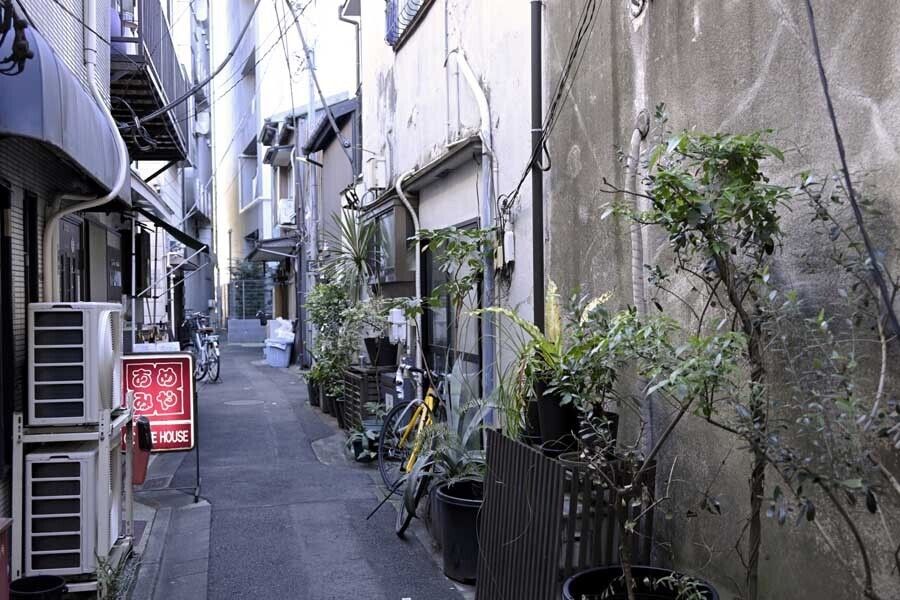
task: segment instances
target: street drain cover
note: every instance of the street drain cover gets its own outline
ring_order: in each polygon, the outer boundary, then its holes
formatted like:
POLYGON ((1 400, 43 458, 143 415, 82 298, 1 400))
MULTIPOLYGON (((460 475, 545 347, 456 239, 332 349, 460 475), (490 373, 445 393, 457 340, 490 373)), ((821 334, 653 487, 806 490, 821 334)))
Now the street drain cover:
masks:
POLYGON ((234 400, 232 401, 227 401, 223 403, 230 406, 248 406, 264 404, 264 401, 260 400, 234 400))

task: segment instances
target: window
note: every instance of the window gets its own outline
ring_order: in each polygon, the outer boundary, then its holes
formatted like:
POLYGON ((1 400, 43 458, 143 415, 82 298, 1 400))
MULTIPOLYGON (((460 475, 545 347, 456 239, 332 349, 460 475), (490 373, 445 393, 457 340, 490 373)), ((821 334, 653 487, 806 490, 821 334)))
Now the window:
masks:
MULTIPOLYGON (((441 373, 452 374, 448 387, 451 408, 458 408, 479 397, 481 392, 481 332, 480 321, 469 313, 480 306, 481 289, 476 289, 465 300, 458 316, 447 294, 429 304, 424 314, 423 325, 424 352, 429 366, 441 373), (454 349, 459 351, 457 356, 454 349)), ((447 281, 448 274, 440 270, 433 252, 427 250, 423 256, 424 278, 424 296, 430 296, 436 288, 447 281)))
POLYGON ((78 302, 82 300, 83 281, 82 236, 82 223, 65 218, 60 223, 58 261, 60 284, 60 301, 65 302, 78 302))
POLYGON ((257 195, 257 156, 240 155, 239 158, 239 171, 238 175, 239 181, 239 205, 240 209, 245 209, 254 201, 257 195))
POLYGON ((432 4, 434 0, 386 0, 386 42, 397 51, 422 20, 432 4))

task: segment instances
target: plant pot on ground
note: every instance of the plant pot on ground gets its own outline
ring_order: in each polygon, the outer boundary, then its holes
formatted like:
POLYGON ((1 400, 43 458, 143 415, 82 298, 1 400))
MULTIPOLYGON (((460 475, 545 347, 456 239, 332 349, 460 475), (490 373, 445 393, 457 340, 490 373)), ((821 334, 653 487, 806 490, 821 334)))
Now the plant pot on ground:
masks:
POLYGON ((347 429, 348 425, 346 421, 345 406, 345 400, 341 397, 333 397, 334 414, 341 429, 347 429))
MULTIPOLYGON (((634 600, 718 600, 719 596, 715 589, 706 582, 664 569, 634 566, 632 570, 635 587, 634 600)), ((619 565, 591 569, 577 573, 564 582, 563 596, 564 600, 592 600, 601 598, 605 600, 626 600, 628 596, 625 588, 623 570, 619 565)))
POLYGON ((437 528, 441 533, 444 575, 454 580, 470 583, 476 580, 478 561, 478 519, 483 501, 483 484, 475 481, 463 481, 455 483, 445 483, 436 488, 437 517, 440 521, 437 528))
POLYGON ((366 337, 364 341, 370 363, 375 366, 393 366, 397 364, 398 349, 398 345, 390 342, 390 339, 386 336, 378 337, 366 337))
POLYGON ((351 431, 346 442, 346 447, 351 453, 355 461, 366 463, 373 461, 377 456, 377 442, 379 438, 380 430, 380 425, 366 422, 361 425, 355 426, 351 431))
POLYGON ((320 396, 319 394, 320 388, 319 384, 313 381, 307 376, 306 383, 307 383, 308 399, 311 406, 320 406, 320 396))

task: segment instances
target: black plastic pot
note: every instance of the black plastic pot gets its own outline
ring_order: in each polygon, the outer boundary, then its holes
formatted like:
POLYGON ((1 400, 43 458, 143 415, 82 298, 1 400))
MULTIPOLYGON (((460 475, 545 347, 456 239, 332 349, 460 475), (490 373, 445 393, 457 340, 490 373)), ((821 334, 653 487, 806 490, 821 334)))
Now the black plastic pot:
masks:
POLYGON ((444 574, 449 578, 462 582, 472 582, 476 579, 478 560, 478 515, 483 502, 483 485, 475 482, 459 482, 452 485, 444 484, 437 488, 438 517, 440 522, 444 574))
POLYGON ((559 462, 568 467, 574 469, 582 469, 586 468, 589 462, 581 456, 581 452, 576 450, 562 453, 558 457, 559 462))
POLYGON ((346 429, 347 425, 345 415, 345 402, 343 398, 336 398, 333 400, 334 404, 334 413, 338 422, 338 426, 342 429, 346 429))
POLYGON ((321 397, 322 405, 322 409, 325 414, 336 415, 335 408, 335 404, 334 397, 327 393, 328 392, 323 392, 321 397))
POLYGON ((355 461, 365 463, 372 462, 374 459, 370 452, 372 449, 370 443, 364 441, 359 439, 354 439, 351 445, 351 449, 355 461))
POLYGON ((11 583, 9 588, 10 594, 10 598, 14 600, 60 600, 66 591, 66 583, 64 579, 60 577, 52 575, 41 575, 39 576, 27 577, 16 580, 11 583))
POLYGON ((578 411, 573 402, 562 405, 558 395, 544 391, 537 402, 538 406, 542 447, 545 454, 555 457, 564 452, 574 449, 577 445, 578 423, 578 411))
MULTIPOLYGON (((624 585, 623 572, 621 566, 611 566, 591 569, 577 573, 568 579, 564 584, 563 593, 564 600, 592 600, 602 598, 606 600, 627 600, 627 595, 624 585)), ((679 596, 679 589, 671 590, 658 585, 655 590, 653 585, 661 579, 670 577, 674 574, 671 570, 648 567, 632 567, 633 578, 636 583, 636 600, 677 600, 679 596)), ((689 579, 700 586, 699 592, 708 600, 718 600, 719 596, 714 588, 701 580, 689 579)))
POLYGON ((307 380, 307 386, 310 406, 320 406, 319 388, 319 384, 307 380))
POLYGON ((365 338, 364 341, 368 356, 371 364, 375 366, 392 366, 397 364, 398 345, 390 342, 389 337, 383 336, 376 338, 365 338))

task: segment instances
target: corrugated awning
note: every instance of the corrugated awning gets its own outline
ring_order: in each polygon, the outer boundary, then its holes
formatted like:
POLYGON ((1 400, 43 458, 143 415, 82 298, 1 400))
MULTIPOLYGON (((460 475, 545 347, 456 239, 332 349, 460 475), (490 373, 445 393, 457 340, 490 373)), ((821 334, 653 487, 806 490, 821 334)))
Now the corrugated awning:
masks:
MULTIPOLYGON (((34 57, 26 61, 24 71, 16 76, 4 77, 0 97, 0 136, 14 136, 32 139, 48 145, 66 157, 105 190, 112 189, 120 166, 117 162, 117 140, 119 133, 110 126, 104 113, 69 69, 59 61, 48 43, 32 28, 26 28, 25 34, 34 57)), ((15 36, 9 35, 0 50, 0 57, 8 56, 15 36)), ((127 202, 130 198, 130 184, 127 180, 119 195, 127 202)))
POLYGON ((256 247, 246 256, 247 260, 254 262, 279 262, 287 258, 292 258, 298 255, 299 243, 297 236, 274 238, 256 241, 256 247))

